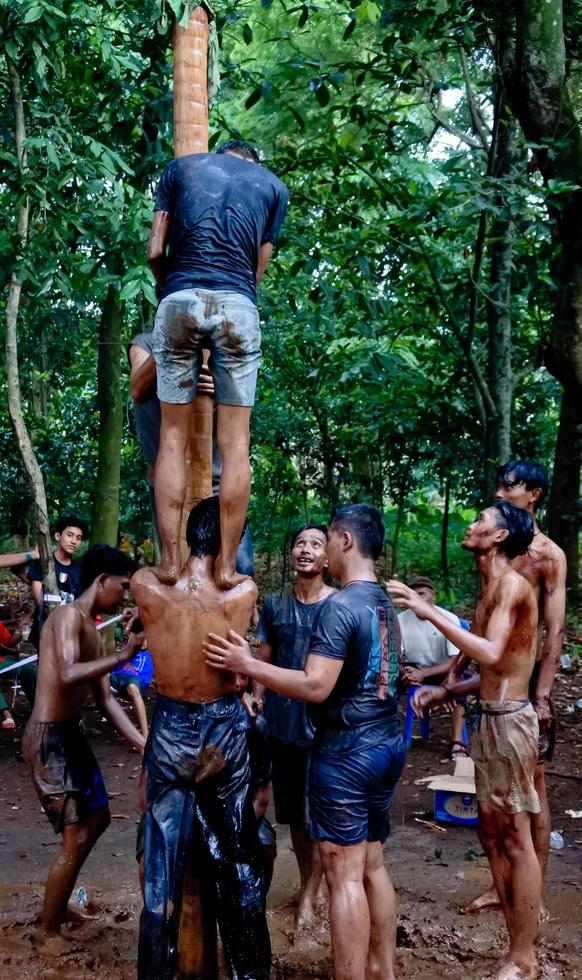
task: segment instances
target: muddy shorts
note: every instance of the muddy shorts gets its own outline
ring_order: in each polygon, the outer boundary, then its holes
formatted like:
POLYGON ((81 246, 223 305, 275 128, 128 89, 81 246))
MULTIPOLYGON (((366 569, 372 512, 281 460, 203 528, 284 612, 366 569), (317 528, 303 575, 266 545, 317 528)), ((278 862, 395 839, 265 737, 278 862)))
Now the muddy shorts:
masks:
POLYGON ((186 703, 159 695, 143 762, 147 770, 147 805, 145 821, 144 906, 140 922, 138 965, 138 980, 172 980, 174 972, 183 880, 188 849, 194 846, 196 864, 204 881, 211 884, 227 967, 232 980, 267 980, 270 968, 270 943, 265 914, 265 888, 256 822, 252 803, 247 737, 249 721, 237 695, 231 694, 210 703, 186 703))
POLYGON ((40 723, 29 721, 24 735, 22 749, 24 757, 31 771, 33 782, 43 808, 56 833, 62 833, 64 826, 82 821, 93 811, 108 806, 108 799, 99 765, 91 749, 81 733, 79 719, 58 722, 40 723))
POLYGON ((479 803, 510 813, 526 811, 532 813, 540 812, 539 798, 534 784, 538 753, 538 719, 530 701, 481 701, 480 703, 481 716, 477 731, 472 742, 471 755, 475 764, 476 794, 479 803))
POLYGON ((373 741, 366 740, 360 745, 354 744, 350 752, 330 752, 313 747, 310 760, 308 798, 309 804, 309 832, 312 839, 329 841, 344 846, 350 846, 363 842, 386 841, 390 831, 389 812, 395 787, 403 769, 405 756, 404 741, 398 724, 373 741))
POLYGON ((160 401, 172 404, 188 404, 195 398, 203 348, 210 349, 209 367, 215 384, 216 404, 253 407, 259 365, 261 357, 261 335, 258 311, 254 303, 244 295, 224 290, 189 289, 172 293, 160 302, 156 316, 152 345, 157 368, 157 393, 160 401))
MULTIPOLYGON (((551 715, 551 721, 545 730, 540 729, 538 744, 538 764, 541 764, 552 759, 556 742, 556 720, 555 707, 551 697, 549 703, 551 715)), ((532 703, 535 699, 536 695, 536 690, 540 672, 541 662, 539 659, 535 664, 530 681, 529 688, 529 696, 532 703)))
POLYGON ((310 753, 310 748, 286 742, 272 736, 270 740, 270 746, 272 765, 272 778, 273 798, 277 823, 293 825, 301 825, 305 822, 306 810, 306 800, 310 753))

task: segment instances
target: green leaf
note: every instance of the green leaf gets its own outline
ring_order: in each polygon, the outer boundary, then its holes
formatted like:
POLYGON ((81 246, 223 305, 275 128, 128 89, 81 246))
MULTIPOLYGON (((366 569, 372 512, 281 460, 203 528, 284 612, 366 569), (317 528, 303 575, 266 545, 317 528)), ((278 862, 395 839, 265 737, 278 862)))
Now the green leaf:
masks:
POLYGON ((26 12, 23 19, 23 23, 32 23, 38 20, 42 17, 43 13, 43 7, 34 3, 26 12))
POLYGON ((140 279, 132 279, 121 289, 119 296, 120 299, 126 301, 136 296, 142 290, 142 283, 140 279))
POLYGON ((251 28, 249 24, 245 23, 243 26, 242 33, 243 39, 246 45, 251 45, 253 38, 253 33, 251 28))
POLYGON ((319 103, 322 107, 326 107, 329 103, 330 99, 330 94, 328 89, 322 82, 315 90, 315 94, 317 99, 319 103))
POLYGON ((301 28, 305 25, 309 17, 309 10, 307 6, 303 4, 301 11, 300 16, 298 20, 298 27, 301 28))

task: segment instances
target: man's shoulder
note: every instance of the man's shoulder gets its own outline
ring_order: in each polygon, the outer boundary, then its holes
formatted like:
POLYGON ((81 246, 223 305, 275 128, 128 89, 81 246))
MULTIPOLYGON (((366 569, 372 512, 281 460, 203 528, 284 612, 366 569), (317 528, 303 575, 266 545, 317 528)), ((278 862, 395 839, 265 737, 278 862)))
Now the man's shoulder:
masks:
POLYGON ((89 624, 94 625, 85 612, 78 606, 76 602, 71 602, 63 605, 54 610, 46 622, 55 627, 60 626, 79 631, 89 624))
POLYGON ((162 584, 156 576, 152 568, 148 567, 142 567, 135 572, 131 579, 131 588, 134 594, 141 593, 157 588, 161 588, 162 584))
POLYGON ((537 550, 540 556, 541 562, 545 565, 566 564, 566 557, 564 551, 559 545, 546 535, 539 531, 534 537, 530 550, 535 552, 537 550))

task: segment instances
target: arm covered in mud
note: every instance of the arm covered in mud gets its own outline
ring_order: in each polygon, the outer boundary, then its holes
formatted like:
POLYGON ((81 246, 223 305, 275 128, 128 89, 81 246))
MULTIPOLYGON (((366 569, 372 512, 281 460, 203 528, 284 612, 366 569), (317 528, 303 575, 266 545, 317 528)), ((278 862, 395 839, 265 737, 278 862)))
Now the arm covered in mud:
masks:
POLYGON ((509 576, 504 577, 504 587, 497 590, 495 605, 487 626, 486 635, 482 637, 466 631, 441 613, 438 609, 421 598, 416 592, 397 580, 389 580, 387 587, 397 606, 412 609, 419 618, 432 622, 442 634, 453 642, 457 648, 469 658, 486 667, 495 667, 501 662, 515 622, 516 604, 519 597, 519 576, 509 576))
POLYGON ((72 606, 56 611, 53 615, 51 625, 53 632, 54 649, 57 651, 59 680, 64 687, 81 685, 90 683, 107 674, 121 663, 130 659, 140 647, 136 646, 137 638, 133 634, 126 646, 113 654, 86 661, 81 661, 81 638, 85 623, 82 612, 72 606))
POLYGON ((547 727, 551 721, 551 711, 549 701, 558 666, 563 642, 565 625, 566 587, 567 564, 564 553, 555 546, 558 553, 555 561, 552 561, 544 581, 543 610, 545 633, 541 654, 541 664, 533 704, 542 727, 547 727))

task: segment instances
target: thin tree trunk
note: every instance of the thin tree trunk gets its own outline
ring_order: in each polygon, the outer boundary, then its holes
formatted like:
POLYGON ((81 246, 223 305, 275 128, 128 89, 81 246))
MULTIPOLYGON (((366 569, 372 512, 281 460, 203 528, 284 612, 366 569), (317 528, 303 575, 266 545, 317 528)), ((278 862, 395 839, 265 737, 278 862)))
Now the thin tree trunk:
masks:
POLYGON ((445 499, 441 533, 441 562, 443 585, 447 592, 450 590, 450 580, 447 549, 450 506, 450 498, 451 484, 450 475, 445 478, 445 499))
POLYGON ((582 454, 582 421, 576 405, 565 392, 562 397, 560 420, 554 462, 552 485, 549 506, 549 534, 564 550, 568 565, 568 585, 574 589, 578 587, 579 563, 578 538, 582 519, 582 510, 580 500, 580 474, 582 454))
MULTIPOLYGON (((14 270, 11 275, 5 313, 6 325, 6 336, 5 341, 8 407, 22 459, 29 479, 33 495, 40 557, 46 591, 52 595, 58 594, 54 564, 52 560, 51 537, 44 481, 23 416, 19 374, 17 326, 22 283, 14 270)), ((26 169, 27 161, 24 145, 26 134, 23 103, 18 72, 12 60, 6 56, 15 122, 15 139, 17 153, 21 170, 26 169)), ((23 252, 28 237, 29 207, 26 200, 19 208, 17 225, 20 248, 23 252)), ((21 256, 16 256, 16 265, 21 256)))
POLYGON ((120 353, 124 308, 124 303, 119 298, 119 291, 114 285, 110 285, 103 306, 99 329, 99 342, 97 376, 98 380, 97 397, 99 413, 98 464, 91 524, 91 544, 104 543, 115 546, 117 542, 119 515, 120 462, 123 425, 121 386, 121 366, 120 353))
POLYGON ((516 136, 516 119, 502 99, 502 116, 499 131, 494 176, 503 181, 498 190, 495 202, 499 214, 491 226, 491 281, 487 307, 489 330, 488 363, 489 383, 496 410, 495 416, 488 419, 487 448, 488 477, 487 482, 488 495, 492 493, 494 474, 499 465, 509 459, 511 454, 511 424, 514 381, 512 366, 512 323, 511 310, 513 245, 514 241, 514 221, 508 199, 513 183, 519 157, 516 136))
POLYGON ((390 572, 391 577, 395 576, 397 569, 399 538, 400 532, 403 521, 404 513, 408 491, 408 480, 411 467, 411 463, 409 461, 403 474, 399 494, 396 522, 392 543, 392 548, 390 572))

